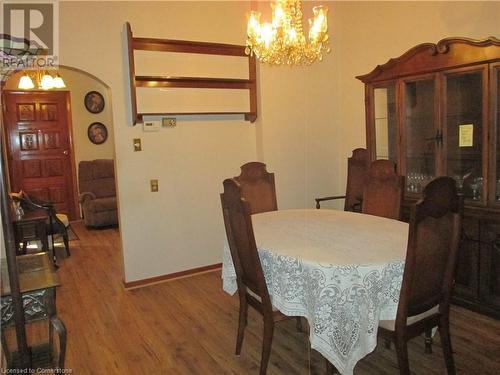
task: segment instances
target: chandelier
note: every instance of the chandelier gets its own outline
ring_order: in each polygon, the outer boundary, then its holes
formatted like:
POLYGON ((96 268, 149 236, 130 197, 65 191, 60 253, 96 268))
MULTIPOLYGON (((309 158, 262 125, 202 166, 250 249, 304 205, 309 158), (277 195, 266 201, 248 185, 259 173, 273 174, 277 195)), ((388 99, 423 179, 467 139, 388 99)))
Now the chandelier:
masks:
POLYGON ((34 89, 35 85, 34 80, 36 83, 36 88, 44 90, 56 89, 65 88, 66 86, 64 81, 61 76, 57 72, 54 77, 48 71, 40 70, 33 70, 25 73, 20 79, 18 86, 18 88, 23 90, 34 89))
POLYGON ((309 65, 317 60, 321 61, 324 53, 330 52, 327 21, 328 8, 323 6, 317 6, 313 8, 313 18, 309 20, 309 28, 308 41, 305 36, 302 25, 302 5, 300 0, 277 0, 272 5, 272 23, 267 22, 260 24, 261 13, 256 11, 248 12, 247 39, 245 51, 247 55, 256 56, 261 62, 273 65, 309 65))

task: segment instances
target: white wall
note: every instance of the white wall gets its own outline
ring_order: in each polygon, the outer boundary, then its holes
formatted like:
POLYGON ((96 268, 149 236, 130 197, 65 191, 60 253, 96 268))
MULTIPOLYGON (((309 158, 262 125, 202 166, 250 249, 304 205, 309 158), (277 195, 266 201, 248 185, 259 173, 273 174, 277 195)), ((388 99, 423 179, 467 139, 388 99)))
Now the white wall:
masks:
MULTIPOLYGON (((279 208, 311 207, 315 196, 342 192, 345 188, 346 159, 353 148, 365 145, 363 85, 353 77, 365 73, 421 42, 435 42, 447 36, 481 37, 500 34, 498 3, 329 2, 332 52, 324 62, 305 68, 259 66, 259 117, 256 123, 215 119, 179 121, 176 129, 163 129, 158 133, 143 133, 141 126, 130 127, 124 23, 130 21, 134 34, 140 36, 243 44, 245 39, 245 14, 250 2, 62 2, 60 6, 60 48, 62 64, 77 67, 98 77, 108 84, 112 91, 121 225, 126 281, 138 280, 220 262, 222 239, 224 235, 219 199, 223 178, 239 174, 239 165, 251 160, 263 160, 276 175, 279 208), (135 136, 142 138, 144 152, 132 152, 132 140, 135 136), (159 178, 160 190, 157 194, 148 192, 151 178, 159 178)), ((305 2, 305 12, 313 2, 305 2)), ((259 9, 268 6, 259 2, 259 9)))
POLYGON ((224 178, 238 174, 240 164, 256 158, 255 125, 242 121, 211 119, 180 121, 175 129, 164 129, 157 133, 144 133, 141 126, 132 127, 130 122, 124 24, 129 21, 136 36, 205 41, 240 44, 244 37, 244 26, 242 22, 247 4, 235 2, 207 3, 147 2, 91 2, 79 3, 60 3, 60 47, 62 64, 77 67, 99 77, 110 86, 113 99, 113 111, 115 128, 116 161, 120 208, 120 225, 122 236, 126 281, 147 278, 220 262, 223 233, 219 196, 224 178), (133 152, 132 138, 142 138, 143 152, 133 152), (149 179, 159 179, 159 193, 149 193, 149 179))

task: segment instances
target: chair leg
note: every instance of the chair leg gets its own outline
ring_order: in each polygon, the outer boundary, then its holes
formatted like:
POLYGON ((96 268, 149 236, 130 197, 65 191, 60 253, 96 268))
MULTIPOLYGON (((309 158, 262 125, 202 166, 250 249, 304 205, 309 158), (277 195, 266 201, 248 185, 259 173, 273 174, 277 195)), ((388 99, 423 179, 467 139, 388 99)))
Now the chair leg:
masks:
POLYGON ((439 325, 439 331, 441 339, 444 357, 447 369, 448 375, 453 375, 456 373, 453 355, 449 330, 449 322, 447 318, 441 318, 439 325))
POLYGON ((391 341, 388 339, 384 339, 384 344, 385 348, 390 350, 391 348, 391 341))
POLYGON ((332 363, 326 359, 325 358, 326 366, 326 374, 329 375, 333 375, 337 373, 338 373, 338 371, 332 363))
POLYGON ((407 344, 405 340, 400 338, 396 338, 396 340, 395 344, 398 362, 399 369, 401 375, 410 375, 409 363, 408 358, 407 344))
POLYGON ((66 229, 62 235, 63 237, 64 247, 65 245, 66 254, 68 257, 72 254, 70 254, 69 245, 69 239, 68 234, 66 229))
POLYGON ((265 375, 266 373, 269 360, 271 352, 271 348, 272 344, 274 327, 274 321, 270 318, 264 318, 263 346, 262 351, 261 363, 260 368, 260 375, 265 375))
POLYGON ((298 332, 302 332, 303 328, 302 324, 301 317, 296 317, 296 328, 298 332))
POLYGON ((429 330, 425 332, 425 353, 430 354, 432 354, 432 345, 433 341, 432 334, 432 330, 429 330))
POLYGON ((244 337, 244 333, 247 323, 248 304, 245 295, 240 296, 240 300, 239 317, 237 337, 236 346, 236 352, 235 350, 236 355, 240 355, 243 341, 244 337))
POLYGON ((51 324, 58 334, 59 338, 60 349, 59 350, 59 359, 57 364, 57 368, 62 369, 65 367, 66 344, 67 340, 67 334, 66 329, 63 323, 57 318, 55 317, 51 319, 51 324))

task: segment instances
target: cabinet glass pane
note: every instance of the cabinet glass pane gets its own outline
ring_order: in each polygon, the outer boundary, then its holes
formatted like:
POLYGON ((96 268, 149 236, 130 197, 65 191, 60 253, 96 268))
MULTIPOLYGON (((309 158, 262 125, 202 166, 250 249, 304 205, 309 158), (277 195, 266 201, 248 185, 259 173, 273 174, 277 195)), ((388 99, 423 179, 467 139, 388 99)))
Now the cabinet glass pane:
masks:
POLYGON ((406 149, 406 163, 407 181, 406 185, 407 191, 416 193, 421 192, 423 187, 435 174, 435 164, 436 136, 434 98, 435 93, 434 80, 431 79, 405 83, 405 115, 406 149))
POLYGON ((447 76, 446 120, 447 150, 447 175, 454 177, 457 181, 458 188, 462 190, 466 198, 474 200, 481 200, 483 189, 482 162, 482 132, 483 122, 482 113, 483 109, 482 90, 482 71, 447 76))
POLYGON ((496 94, 496 119, 497 133, 496 142, 497 142, 496 146, 496 150, 495 152, 497 160, 496 161, 496 201, 500 203, 500 67, 495 70, 496 74, 496 89, 497 87, 496 94))
POLYGON ((388 159, 396 162, 396 122, 395 99, 395 85, 393 84, 383 87, 374 89, 375 119, 375 137, 376 159, 388 159))

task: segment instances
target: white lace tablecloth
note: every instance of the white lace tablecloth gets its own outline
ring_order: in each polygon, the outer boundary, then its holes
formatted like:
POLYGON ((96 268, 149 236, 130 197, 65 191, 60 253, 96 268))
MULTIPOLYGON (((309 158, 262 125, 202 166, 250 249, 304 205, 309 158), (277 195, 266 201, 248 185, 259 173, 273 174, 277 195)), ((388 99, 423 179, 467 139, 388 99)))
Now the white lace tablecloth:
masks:
MULTIPOLYGON (((404 266, 408 233, 408 224, 401 222, 369 215, 333 210, 304 209, 275 211, 253 215, 252 220, 257 245, 272 304, 286 315, 305 317, 309 322, 311 347, 317 350, 343 374, 352 374, 356 363, 376 348, 378 321, 395 319, 404 266)), ((226 240, 223 259, 223 289, 232 295, 237 291, 236 277, 229 249, 226 240)))

